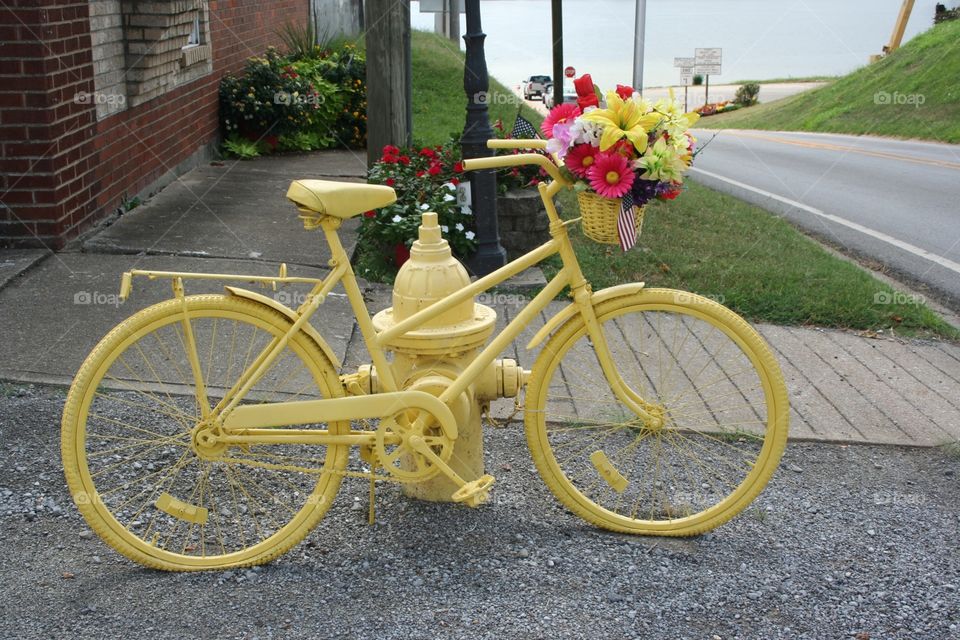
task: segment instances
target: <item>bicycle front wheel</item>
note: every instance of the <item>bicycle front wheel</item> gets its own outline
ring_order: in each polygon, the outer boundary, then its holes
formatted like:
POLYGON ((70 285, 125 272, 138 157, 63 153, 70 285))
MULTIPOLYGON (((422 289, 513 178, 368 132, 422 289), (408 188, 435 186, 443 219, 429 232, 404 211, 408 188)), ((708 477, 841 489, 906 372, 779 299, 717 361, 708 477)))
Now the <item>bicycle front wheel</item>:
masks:
POLYGON ((741 318, 715 301, 689 293, 664 289, 652 289, 602 302, 595 308, 615 368, 632 395, 643 398, 663 420, 659 425, 646 424, 616 396, 606 379, 582 317, 574 316, 551 336, 536 360, 527 392, 526 435, 535 464, 552 493, 572 512, 601 527, 627 533, 684 536, 705 532, 731 519, 757 496, 775 470, 785 446, 788 427, 788 403, 785 385, 776 360, 760 335, 741 318))
MULTIPOLYGON (((206 407, 214 407, 272 341, 286 334, 291 324, 285 316, 258 303, 229 296, 205 295, 186 297, 190 331, 186 331, 181 300, 169 300, 140 311, 113 329, 94 349, 77 374, 64 408, 61 449, 66 478, 75 502, 92 529, 120 553, 147 566, 169 570, 222 569, 268 562, 301 540, 327 511, 340 485, 348 453, 348 446, 266 445, 203 447, 196 438, 206 407), (187 354, 196 353, 202 385, 198 394, 196 370, 187 354)), ((319 399, 343 395, 337 373, 321 347, 301 331, 292 339, 242 402, 248 403, 319 399)), ((333 433, 347 433, 349 423, 325 425, 333 433)))

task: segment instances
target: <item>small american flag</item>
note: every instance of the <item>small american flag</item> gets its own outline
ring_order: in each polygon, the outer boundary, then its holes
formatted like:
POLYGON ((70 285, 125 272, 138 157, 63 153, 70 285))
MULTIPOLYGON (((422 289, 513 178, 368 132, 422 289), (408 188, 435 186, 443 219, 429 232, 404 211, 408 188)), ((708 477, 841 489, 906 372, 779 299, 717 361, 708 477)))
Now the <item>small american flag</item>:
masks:
POLYGON ((534 125, 518 113, 511 132, 510 137, 514 139, 536 139, 540 137, 534 125))
POLYGON ((618 230, 619 243, 623 251, 627 251, 635 245, 636 241, 635 214, 635 206, 632 193, 628 191, 622 198, 622 202, 617 224, 618 230))

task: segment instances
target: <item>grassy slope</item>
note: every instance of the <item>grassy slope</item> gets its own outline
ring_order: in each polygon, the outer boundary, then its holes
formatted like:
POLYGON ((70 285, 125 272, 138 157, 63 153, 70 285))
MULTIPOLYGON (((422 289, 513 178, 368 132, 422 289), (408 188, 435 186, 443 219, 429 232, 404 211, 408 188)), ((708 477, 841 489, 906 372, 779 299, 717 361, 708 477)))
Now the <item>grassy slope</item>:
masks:
MULTIPOLYGON (((449 40, 428 32, 414 31, 412 35, 413 113, 413 135, 416 140, 426 144, 440 144, 449 139, 451 134, 461 135, 464 126, 466 101, 463 85, 464 54, 449 40)), ((491 78, 489 107, 491 123, 501 118, 506 126, 511 127, 517 112, 517 106, 522 100, 496 80, 491 78)), ((534 123, 539 123, 543 118, 524 104, 523 115, 534 123)))
POLYGON ((697 125, 706 128, 754 128, 758 129, 815 131, 889 136, 935 140, 956 143, 960 140, 960 20, 941 24, 911 40, 903 47, 879 62, 862 68, 824 87, 782 100, 702 119, 697 125), (877 104, 874 97, 880 92, 903 95, 923 95, 924 104, 877 104))

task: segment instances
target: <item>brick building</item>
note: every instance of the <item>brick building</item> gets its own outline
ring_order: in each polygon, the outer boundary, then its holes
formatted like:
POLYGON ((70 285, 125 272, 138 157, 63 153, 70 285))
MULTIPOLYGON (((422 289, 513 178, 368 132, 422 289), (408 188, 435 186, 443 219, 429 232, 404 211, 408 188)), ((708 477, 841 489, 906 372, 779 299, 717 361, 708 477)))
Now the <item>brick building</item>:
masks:
POLYGON ((151 192, 210 157, 218 139, 217 93, 220 76, 240 69, 248 56, 259 55, 278 40, 275 32, 287 22, 309 19, 309 0, 7 0, 0 7, 0 245, 59 247, 119 207, 124 199, 151 192))

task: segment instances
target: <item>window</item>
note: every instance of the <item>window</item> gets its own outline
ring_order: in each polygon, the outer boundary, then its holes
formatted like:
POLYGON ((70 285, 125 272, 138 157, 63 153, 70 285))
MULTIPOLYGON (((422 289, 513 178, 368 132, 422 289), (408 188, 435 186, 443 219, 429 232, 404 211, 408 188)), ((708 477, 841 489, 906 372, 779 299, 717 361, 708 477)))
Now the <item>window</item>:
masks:
POLYGON ((201 44, 200 16, 196 15, 193 20, 191 32, 189 34, 187 43, 182 49, 198 46, 201 44))

